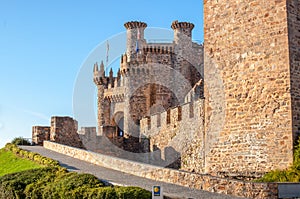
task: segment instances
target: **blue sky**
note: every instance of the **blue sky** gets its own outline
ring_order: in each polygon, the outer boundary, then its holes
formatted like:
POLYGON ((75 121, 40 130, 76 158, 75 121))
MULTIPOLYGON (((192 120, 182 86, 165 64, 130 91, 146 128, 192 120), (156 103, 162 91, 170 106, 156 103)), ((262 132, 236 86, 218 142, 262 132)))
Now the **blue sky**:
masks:
MULTIPOLYGON (((175 1, 167 0, 138 1, 134 0, 120 1, 115 0, 109 1, 98 1, 50 0, 46 1, 30 0, 26 1, 0 0, 0 92, 0 147, 13 138, 19 136, 30 138, 32 125, 49 125, 51 116, 55 115, 64 116, 74 116, 73 107, 73 92, 77 76, 83 64, 95 47, 115 35, 125 31, 123 24, 128 21, 145 21, 149 27, 158 27, 170 29, 172 20, 189 21, 195 24, 193 32, 193 39, 203 41, 203 4, 202 0, 175 1)), ((91 64, 91 73, 93 67, 91 64)))

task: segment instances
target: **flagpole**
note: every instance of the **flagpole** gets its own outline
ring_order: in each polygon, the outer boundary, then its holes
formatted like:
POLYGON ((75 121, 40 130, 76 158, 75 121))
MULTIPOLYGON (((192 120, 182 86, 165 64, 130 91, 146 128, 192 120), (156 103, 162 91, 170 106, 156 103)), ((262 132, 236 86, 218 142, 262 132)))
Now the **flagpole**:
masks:
POLYGON ((109 51, 109 43, 107 39, 106 44, 106 68, 108 65, 109 51))

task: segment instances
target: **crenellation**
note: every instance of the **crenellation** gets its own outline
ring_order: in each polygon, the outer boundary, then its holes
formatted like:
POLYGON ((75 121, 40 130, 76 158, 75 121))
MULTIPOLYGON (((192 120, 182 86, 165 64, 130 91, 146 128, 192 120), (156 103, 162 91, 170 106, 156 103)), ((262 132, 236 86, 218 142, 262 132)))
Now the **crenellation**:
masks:
POLYGON ((131 29, 142 28, 146 28, 147 26, 147 24, 143 22, 133 21, 131 21, 124 24, 124 25, 126 29, 131 29))
POLYGON ((141 121, 141 133, 149 138, 150 144, 150 150, 153 151, 157 149, 164 151, 171 147, 176 151, 180 151, 181 159, 182 160, 178 162, 181 164, 181 169, 190 171, 203 172, 204 170, 204 146, 203 142, 204 138, 204 111, 204 99, 199 99, 196 101, 188 103, 169 109, 166 111, 151 115, 150 117, 144 117, 141 121), (190 117, 190 106, 194 107, 194 116, 190 117), (190 156, 191 151, 196 152, 199 155, 194 155, 190 156), (168 116, 170 121, 168 123, 168 116))
POLYGON ((184 121, 188 118, 193 118, 195 114, 196 115, 202 115, 202 109, 195 108, 196 109, 195 111, 193 107, 197 105, 196 102, 191 102, 179 106, 168 109, 167 111, 161 112, 156 113, 149 116, 147 116, 141 119, 141 132, 147 136, 151 136, 151 134, 148 134, 147 131, 143 131, 145 130, 151 130, 151 132, 156 132, 160 130, 160 127, 166 128, 174 126, 176 126, 178 122, 184 121))

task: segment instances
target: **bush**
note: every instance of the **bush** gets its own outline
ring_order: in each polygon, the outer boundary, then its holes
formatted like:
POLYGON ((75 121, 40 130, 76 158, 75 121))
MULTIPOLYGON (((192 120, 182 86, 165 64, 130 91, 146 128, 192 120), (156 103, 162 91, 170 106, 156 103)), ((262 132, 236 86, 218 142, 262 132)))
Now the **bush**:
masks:
POLYGON ((4 149, 8 151, 10 151, 17 155, 17 156, 31 160, 39 164, 46 166, 55 167, 55 166, 59 166, 59 162, 50 158, 45 157, 40 155, 40 154, 23 150, 21 149, 16 145, 11 143, 7 143, 4 149))
POLYGON ((61 198, 68 199, 80 199, 84 198, 89 199, 97 198, 106 199, 146 199, 151 198, 151 192, 145 190, 137 187, 105 187, 104 183, 91 174, 80 174, 73 172, 68 172, 65 168, 53 167, 44 167, 46 168, 35 169, 17 173, 6 175, 0 178, 0 198, 20 198, 43 199, 61 198))
POLYGON ((255 182, 300 182, 300 137, 294 149, 294 160, 293 165, 289 168, 285 170, 277 170, 266 173, 262 178, 255 180, 255 182))
POLYGON ((45 168, 35 169, 6 175, 0 178, 0 198, 25 198, 26 195, 25 195, 24 191, 26 187, 26 186, 39 180, 45 178, 45 176, 49 174, 54 172, 54 173, 59 169, 55 167, 47 167, 45 168))
POLYGON ((17 145, 31 145, 31 142, 30 142, 26 139, 22 137, 16 137, 18 138, 14 138, 11 143, 17 145))
POLYGON ((152 195, 151 192, 138 187, 118 187, 117 186, 116 191, 118 198, 131 199, 131 198, 146 199, 151 198, 152 195))
POLYGON ((21 172, 10 174, 0 177, 0 198, 4 198, 8 199, 13 198, 49 199, 55 198, 74 199, 81 199, 83 198, 88 199, 92 198, 115 199, 142 199, 151 198, 151 192, 145 190, 137 187, 105 187, 105 184, 94 176, 90 174, 80 174, 73 172, 68 172, 66 168, 60 167, 57 161, 42 156, 36 153, 25 151, 13 144, 7 143, 4 149, 10 151, 22 157, 27 158, 47 166, 42 168, 29 170, 21 172))

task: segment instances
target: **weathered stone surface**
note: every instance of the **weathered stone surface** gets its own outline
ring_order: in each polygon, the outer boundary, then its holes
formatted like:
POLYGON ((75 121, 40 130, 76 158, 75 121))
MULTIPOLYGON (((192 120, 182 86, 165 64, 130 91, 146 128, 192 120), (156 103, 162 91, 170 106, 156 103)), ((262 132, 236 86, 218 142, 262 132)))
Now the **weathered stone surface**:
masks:
POLYGON ((183 186, 214 192, 227 194, 249 198, 264 198, 273 199, 277 198, 278 192, 278 185, 275 183, 257 183, 226 179, 215 177, 208 175, 198 174, 150 165, 131 161, 113 157, 97 153, 89 152, 85 150, 75 148, 47 141, 44 143, 44 147, 51 150, 82 160, 101 166, 117 170, 134 175, 160 181, 177 184, 183 186))
POLYGON ((43 145, 43 141, 46 140, 50 140, 50 127, 48 126, 33 126, 32 129, 32 140, 33 144, 38 145, 43 145))
POLYGON ((205 113, 207 126, 220 109, 212 108, 214 103, 225 104, 220 107, 224 114, 224 125, 218 129, 206 129, 206 159, 205 171, 211 173, 223 172, 241 174, 251 172, 266 172, 273 169, 286 169, 293 161, 293 142, 299 131, 299 107, 297 103, 299 99, 299 62, 296 55, 299 51, 299 19, 299 1, 274 1, 243 0, 239 1, 204 1, 205 31, 205 63, 211 63, 205 66, 205 75, 211 68, 215 68, 214 76, 218 76, 222 83, 221 87, 216 85, 209 76, 204 75, 206 87, 206 109, 205 113), (217 94, 222 94, 222 98, 211 98, 217 94), (223 99, 225 102, 217 102, 223 99))
POLYGON ((196 101, 192 101, 181 106, 176 107, 164 112, 158 113, 142 119, 141 122, 141 133, 150 139, 150 152, 160 150, 161 152, 156 159, 162 159, 170 162, 170 164, 179 159, 179 161, 173 167, 191 171, 204 173, 204 161, 203 163, 204 155, 203 140, 204 132, 204 116, 203 111, 204 99, 199 99, 196 101))
POLYGON ((78 132, 78 133, 83 145, 84 145, 87 150, 89 150, 94 151, 97 147, 98 144, 97 137, 96 127, 81 127, 81 128, 78 132))
POLYGON ((63 144, 70 146, 81 148, 85 148, 84 147, 77 132, 77 130, 78 126, 77 121, 70 117, 63 117, 53 116, 55 117, 51 117, 50 140, 51 141, 63 144))

